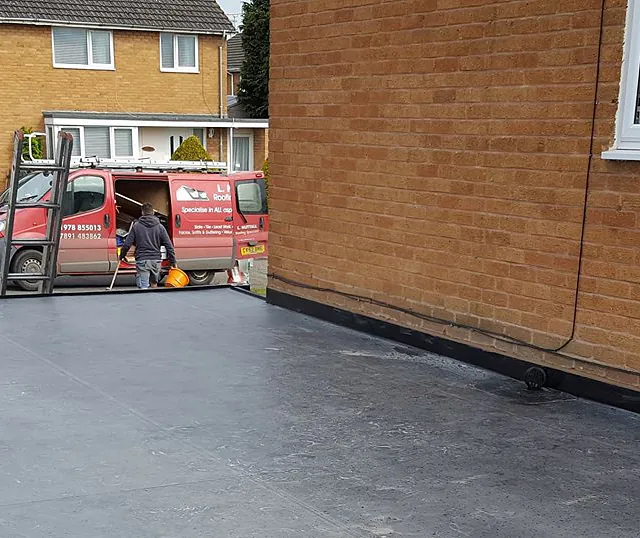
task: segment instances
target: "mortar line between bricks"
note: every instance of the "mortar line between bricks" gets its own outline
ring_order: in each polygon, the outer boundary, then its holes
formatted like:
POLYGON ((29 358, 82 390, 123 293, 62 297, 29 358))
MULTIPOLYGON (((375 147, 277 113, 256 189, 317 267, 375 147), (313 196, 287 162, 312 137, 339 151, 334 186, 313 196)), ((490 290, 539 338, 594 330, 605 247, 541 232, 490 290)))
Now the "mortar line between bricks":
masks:
POLYGON ((296 496, 261 480, 255 474, 239 468, 231 466, 211 450, 200 446, 179 436, 175 432, 130 406, 120 401, 110 394, 37 353, 7 336, 4 337, 7 340, 32 357, 64 376, 107 399, 117 406, 164 433, 215 461, 223 467, 229 469, 234 473, 245 478, 264 490, 282 499, 287 501, 312 514, 351 538, 376 538, 373 533, 352 530, 344 523, 328 516, 296 496))

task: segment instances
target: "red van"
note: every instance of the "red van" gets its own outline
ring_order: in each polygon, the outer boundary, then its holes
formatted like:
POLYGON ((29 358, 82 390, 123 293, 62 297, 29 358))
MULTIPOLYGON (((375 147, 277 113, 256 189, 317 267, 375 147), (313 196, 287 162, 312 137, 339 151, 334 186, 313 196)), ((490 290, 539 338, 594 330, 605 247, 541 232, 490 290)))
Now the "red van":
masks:
MULTIPOLYGON (((59 275, 97 275, 114 273, 118 262, 118 247, 134 220, 139 217, 142 203, 152 203, 161 222, 167 229, 174 245, 179 266, 188 273, 192 285, 209 285, 217 272, 233 268, 237 260, 267 256, 268 217, 265 180, 262 172, 245 172, 227 176, 215 174, 136 171, 122 171, 105 168, 74 169, 70 174, 63 205, 64 212, 57 270, 59 275)), ((37 208, 26 208, 15 211, 14 238, 44 238, 46 223, 46 210, 37 208)), ((20 180, 18 201, 47 200, 50 195, 51 176, 47 173, 33 173, 20 180)), ((11 273, 41 273, 41 251, 32 247, 15 248, 11 253, 11 273)), ((3 249, 6 209, 7 191, 0 196, 0 253, 3 249)), ((18 281, 18 285, 29 291, 38 290, 37 281, 18 281)), ((134 271, 133 265, 121 267, 121 272, 134 271)))

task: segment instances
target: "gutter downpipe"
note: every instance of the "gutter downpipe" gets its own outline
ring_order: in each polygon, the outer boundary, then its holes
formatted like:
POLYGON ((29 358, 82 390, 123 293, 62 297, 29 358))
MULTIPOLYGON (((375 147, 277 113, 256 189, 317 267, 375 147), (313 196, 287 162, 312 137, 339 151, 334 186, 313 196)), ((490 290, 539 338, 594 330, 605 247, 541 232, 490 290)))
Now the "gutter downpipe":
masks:
MULTIPOLYGON (((223 88, 224 84, 223 77, 223 47, 221 44, 219 47, 219 116, 221 120, 223 117, 223 88)), ((219 158, 222 163, 223 157, 223 145, 222 134, 223 130, 219 128, 219 158)), ((227 35, 225 30, 223 33, 223 39, 226 40, 227 35)))
MULTIPOLYGON (((219 116, 222 120, 223 116, 223 98, 224 88, 223 73, 223 47, 222 44, 219 48, 219 116)), ((224 35, 223 38, 227 38, 224 35)))

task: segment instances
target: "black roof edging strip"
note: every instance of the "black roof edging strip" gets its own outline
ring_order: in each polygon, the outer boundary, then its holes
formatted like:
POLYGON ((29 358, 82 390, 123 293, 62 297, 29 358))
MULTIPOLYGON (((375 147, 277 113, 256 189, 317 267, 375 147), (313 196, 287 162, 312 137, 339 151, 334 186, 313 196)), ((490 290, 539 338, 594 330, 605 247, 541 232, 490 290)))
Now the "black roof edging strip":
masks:
POLYGON ((266 302, 267 298, 266 297, 255 293, 251 291, 247 287, 239 286, 230 286, 233 291, 239 292, 241 293, 266 302))

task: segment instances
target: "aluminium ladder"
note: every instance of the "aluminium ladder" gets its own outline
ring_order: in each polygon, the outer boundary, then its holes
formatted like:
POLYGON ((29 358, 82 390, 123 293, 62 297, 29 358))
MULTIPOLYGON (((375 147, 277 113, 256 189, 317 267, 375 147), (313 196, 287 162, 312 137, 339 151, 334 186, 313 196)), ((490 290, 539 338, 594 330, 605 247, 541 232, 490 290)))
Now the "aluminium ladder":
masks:
POLYGON ((25 136, 20 130, 14 133, 14 146, 13 161, 9 180, 6 224, 4 232, 4 252, 0 252, 0 296, 6 295, 8 282, 21 280, 26 281, 40 281, 40 293, 52 295, 57 271, 57 262, 63 213, 63 200, 67 186, 73 146, 73 138, 69 133, 59 132, 55 161, 46 163, 42 162, 36 163, 23 162, 22 155, 25 136), (43 208, 47 213, 47 220, 44 238, 40 239, 25 238, 21 239, 12 237, 16 210, 23 208, 43 208), (49 200, 20 201, 17 198, 22 172, 50 172, 52 178, 49 200), (42 249, 41 273, 11 273, 11 256, 14 246, 30 246, 42 249))

